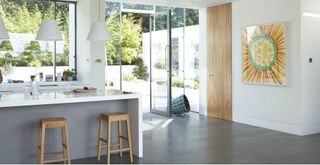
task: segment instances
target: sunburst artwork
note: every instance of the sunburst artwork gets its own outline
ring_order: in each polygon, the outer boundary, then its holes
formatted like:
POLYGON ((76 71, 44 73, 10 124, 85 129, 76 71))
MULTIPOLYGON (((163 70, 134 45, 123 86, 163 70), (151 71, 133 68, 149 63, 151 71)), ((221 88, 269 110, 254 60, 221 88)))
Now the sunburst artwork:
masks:
POLYGON ((278 23, 276 24, 270 24, 254 26, 249 26, 243 27, 242 32, 242 57, 243 67, 242 65, 243 74, 242 78, 245 83, 261 84, 272 85, 277 85, 282 86, 286 85, 286 40, 285 36, 286 30, 286 23, 278 23))

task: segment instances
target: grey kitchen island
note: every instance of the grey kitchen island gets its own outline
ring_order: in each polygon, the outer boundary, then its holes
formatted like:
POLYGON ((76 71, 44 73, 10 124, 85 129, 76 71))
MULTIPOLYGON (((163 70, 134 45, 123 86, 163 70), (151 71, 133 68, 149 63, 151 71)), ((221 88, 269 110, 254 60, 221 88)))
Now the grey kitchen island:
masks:
MULTIPOLYGON (((67 119, 69 127, 69 142, 71 159, 76 159, 97 156, 99 117, 100 113, 117 112, 128 112, 130 116, 131 131, 133 150, 133 154, 138 157, 142 157, 143 153, 142 130, 141 125, 142 121, 141 98, 139 94, 122 94, 112 91, 100 91, 92 93, 75 93, 68 89, 58 90, 40 90, 38 96, 26 96, 26 92, 16 92, 0 91, 0 163, 36 163, 39 120, 45 118, 63 117, 67 119)), ((60 129, 46 130, 46 144, 45 148, 46 152, 55 152, 61 150, 60 129)), ((113 142, 117 142, 117 135, 116 131, 117 124, 113 124, 113 142)), ((104 149, 102 153, 107 153, 104 149)))

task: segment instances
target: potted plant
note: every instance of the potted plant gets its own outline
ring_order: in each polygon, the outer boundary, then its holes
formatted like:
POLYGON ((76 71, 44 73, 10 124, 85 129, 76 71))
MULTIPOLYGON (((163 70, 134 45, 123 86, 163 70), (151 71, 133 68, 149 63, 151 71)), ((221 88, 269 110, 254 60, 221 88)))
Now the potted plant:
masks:
POLYGON ((63 78, 66 82, 66 79, 68 81, 72 81, 76 75, 76 73, 75 69, 68 69, 64 71, 63 74, 63 78))

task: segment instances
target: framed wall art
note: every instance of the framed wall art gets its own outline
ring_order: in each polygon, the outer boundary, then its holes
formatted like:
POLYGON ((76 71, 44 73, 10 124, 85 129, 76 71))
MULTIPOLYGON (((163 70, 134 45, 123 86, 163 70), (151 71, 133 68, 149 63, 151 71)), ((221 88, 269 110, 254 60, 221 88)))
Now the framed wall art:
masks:
POLYGON ((242 28, 242 78, 243 82, 253 84, 262 84, 269 85, 286 86, 286 33, 287 23, 271 23, 273 24, 268 24, 252 26, 246 26, 242 28))

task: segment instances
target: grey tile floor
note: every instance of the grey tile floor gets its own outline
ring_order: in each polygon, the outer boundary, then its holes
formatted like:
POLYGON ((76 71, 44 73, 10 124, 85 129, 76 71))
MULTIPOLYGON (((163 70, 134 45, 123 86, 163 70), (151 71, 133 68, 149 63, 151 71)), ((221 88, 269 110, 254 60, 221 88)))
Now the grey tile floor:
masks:
MULTIPOLYGON (((168 118, 147 113, 144 116, 144 130, 143 134, 144 142, 144 158, 134 158, 134 163, 198 163, 236 163, 238 164, 245 163, 320 163, 320 134, 302 137, 246 125, 210 118, 193 113, 190 113, 183 118, 176 117, 168 118)), ((73 160, 72 163, 106 163, 106 157, 103 157, 101 161, 97 161, 95 157, 77 160, 73 160)), ((111 156, 111 163, 129 163, 127 153, 121 160, 117 154, 111 156)))

